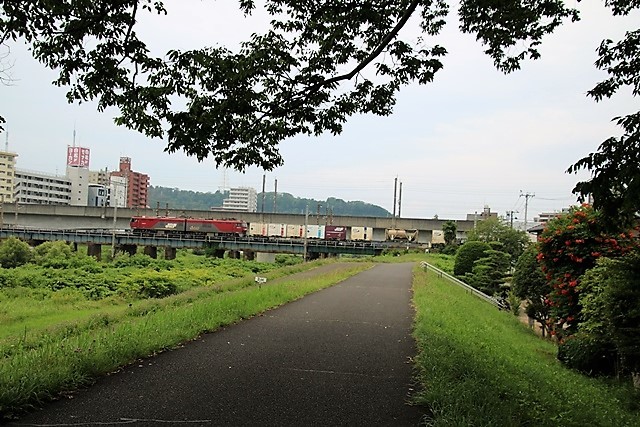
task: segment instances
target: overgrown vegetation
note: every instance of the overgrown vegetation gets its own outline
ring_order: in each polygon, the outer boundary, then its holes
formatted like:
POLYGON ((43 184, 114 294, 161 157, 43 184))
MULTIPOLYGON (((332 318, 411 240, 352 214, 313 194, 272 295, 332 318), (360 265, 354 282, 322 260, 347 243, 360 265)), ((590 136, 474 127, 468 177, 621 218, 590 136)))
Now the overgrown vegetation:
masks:
POLYGON ((415 401, 427 410, 426 424, 432 426, 526 426, 580 426, 589 425, 612 426, 640 426, 637 396, 627 384, 615 384, 602 379, 589 378, 562 366, 555 359, 556 347, 553 342, 540 339, 506 312, 498 310, 434 274, 416 267, 414 275, 414 303, 416 310, 415 332, 419 353, 416 359, 422 389, 415 397, 415 401))

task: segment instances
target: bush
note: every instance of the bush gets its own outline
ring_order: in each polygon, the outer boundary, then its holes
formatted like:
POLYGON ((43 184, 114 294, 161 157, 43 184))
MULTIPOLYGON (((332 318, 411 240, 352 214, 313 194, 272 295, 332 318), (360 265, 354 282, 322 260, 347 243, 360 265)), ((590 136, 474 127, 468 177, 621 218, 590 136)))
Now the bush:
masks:
POLYGON ((485 256, 485 252, 491 249, 490 245, 487 243, 479 241, 468 241, 459 248, 456 254, 454 266, 454 275, 462 277, 466 274, 472 272, 475 261, 485 256))
POLYGON ((50 242, 46 242, 39 245, 33 250, 35 263, 44 267, 57 268, 66 268, 70 265, 70 261, 73 256, 72 248, 65 242, 61 241, 52 241, 50 242))
POLYGON ((279 266, 284 266, 295 265, 303 262, 303 260, 300 256, 287 254, 278 254, 275 258, 275 263, 279 266))
POLYGON ((0 244, 0 265, 4 268, 14 268, 28 263, 32 258, 32 250, 28 244, 14 237, 10 237, 0 244))
POLYGON ((559 344, 557 358, 565 365, 570 368, 591 376, 602 375, 610 375, 615 373, 616 369, 617 354, 614 344, 603 338, 580 332, 569 337, 559 344))
POLYGON ((145 298, 163 298, 178 293, 178 288, 174 280, 170 280, 165 273, 161 273, 152 271, 148 271, 130 278, 130 283, 137 293, 139 295, 145 298))

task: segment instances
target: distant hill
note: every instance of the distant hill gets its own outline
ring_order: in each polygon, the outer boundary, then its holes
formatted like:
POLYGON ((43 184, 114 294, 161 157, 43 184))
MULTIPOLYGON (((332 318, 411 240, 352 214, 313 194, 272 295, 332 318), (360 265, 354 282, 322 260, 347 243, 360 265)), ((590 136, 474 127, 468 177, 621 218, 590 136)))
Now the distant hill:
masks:
MULTIPOLYGON (((275 206, 278 213, 304 214, 307 207, 310 215, 362 216, 385 217, 392 214, 382 207, 361 201, 346 201, 332 197, 325 200, 319 200, 296 197, 288 193, 278 193, 277 200, 275 206)), ((209 210, 213 207, 221 207, 224 199, 228 196, 228 192, 201 192, 156 186, 149 186, 149 205, 152 209, 159 206, 161 210, 168 205, 170 209, 205 210, 209 210)), ((274 193, 265 193, 264 202, 264 212, 274 212, 274 193)), ((258 193, 258 211, 262 210, 262 193, 258 193)))

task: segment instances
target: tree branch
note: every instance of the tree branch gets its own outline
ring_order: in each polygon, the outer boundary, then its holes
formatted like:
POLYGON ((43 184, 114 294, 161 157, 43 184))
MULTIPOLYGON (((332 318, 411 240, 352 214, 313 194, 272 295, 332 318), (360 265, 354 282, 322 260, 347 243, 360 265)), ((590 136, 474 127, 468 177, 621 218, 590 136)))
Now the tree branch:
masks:
POLYGON ((397 35, 415 11, 421 0, 413 0, 396 25, 381 41, 379 45, 360 63, 351 71, 349 73, 333 77, 316 84, 303 91, 306 92, 305 97, 306 97, 322 88, 333 84, 343 80, 349 80, 359 73, 377 57, 381 54, 388 45, 397 35))

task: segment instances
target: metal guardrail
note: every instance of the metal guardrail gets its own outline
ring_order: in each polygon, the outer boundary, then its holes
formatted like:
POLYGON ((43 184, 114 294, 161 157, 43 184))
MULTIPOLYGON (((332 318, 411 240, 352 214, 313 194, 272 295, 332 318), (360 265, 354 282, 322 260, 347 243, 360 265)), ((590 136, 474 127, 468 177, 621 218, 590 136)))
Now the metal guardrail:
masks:
POLYGON ((423 260, 420 264, 422 268, 427 270, 431 270, 440 275, 440 277, 444 277, 473 294, 500 309, 506 308, 498 300, 484 293, 460 280, 455 277, 432 265, 424 261, 423 260))

